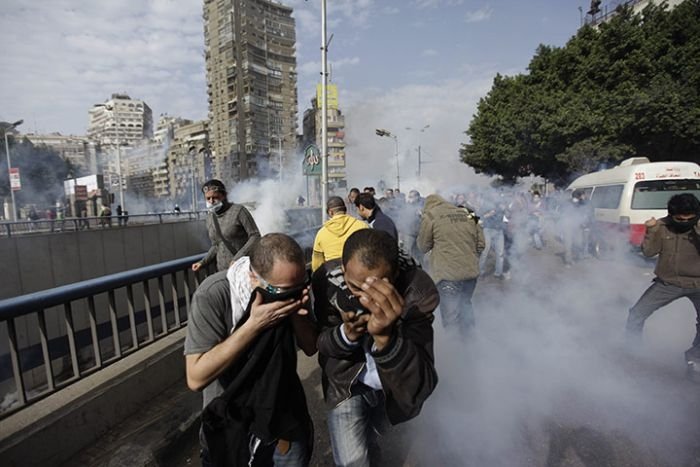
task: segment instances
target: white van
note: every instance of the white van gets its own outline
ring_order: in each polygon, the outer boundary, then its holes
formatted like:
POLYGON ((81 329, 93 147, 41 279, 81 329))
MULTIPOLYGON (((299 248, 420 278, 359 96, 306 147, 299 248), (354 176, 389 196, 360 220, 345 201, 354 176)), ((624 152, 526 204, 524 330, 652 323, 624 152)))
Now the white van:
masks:
POLYGON ((566 191, 584 190, 591 204, 595 209, 595 222, 601 237, 610 231, 623 233, 630 243, 635 246, 641 245, 645 232, 644 222, 652 217, 659 218, 667 216, 667 201, 674 195, 681 193, 692 193, 700 199, 700 165, 689 162, 651 162, 645 157, 635 157, 623 161, 617 166, 610 169, 583 175, 570 184, 566 191))

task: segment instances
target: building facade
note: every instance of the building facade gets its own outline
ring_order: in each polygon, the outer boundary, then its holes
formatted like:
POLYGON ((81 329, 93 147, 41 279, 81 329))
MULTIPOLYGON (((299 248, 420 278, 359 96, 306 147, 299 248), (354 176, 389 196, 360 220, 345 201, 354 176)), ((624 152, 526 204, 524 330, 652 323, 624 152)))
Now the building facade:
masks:
POLYGON ((149 106, 142 100, 132 99, 126 94, 112 94, 111 98, 103 103, 94 105, 89 111, 89 121, 87 135, 90 140, 99 143, 101 150, 98 165, 109 181, 109 186, 116 191, 121 180, 122 190, 127 190, 127 181, 130 173, 127 162, 129 149, 141 145, 148 145, 147 140, 153 136, 153 127, 152 112, 149 106))
POLYGON ((294 153, 297 109, 295 38, 295 22, 292 9, 277 2, 266 0, 205 0, 203 9, 207 84, 209 107, 209 135, 211 139, 214 176, 227 181, 238 181, 253 177, 274 177, 288 163, 286 155, 294 153))
MULTIPOLYGON (((327 87, 328 101, 327 116, 328 175, 329 190, 333 191, 347 187, 346 175, 345 130, 345 119, 338 105, 338 93, 337 86, 330 84, 327 87)), ((304 147, 310 144, 315 144, 320 150, 322 146, 322 133, 321 86, 319 85, 317 91, 317 97, 311 100, 311 107, 304 112, 303 121, 303 135, 304 147)))
MULTIPOLYGON (((204 182, 212 177, 212 161, 208 130, 208 125, 206 121, 197 121, 175 127, 172 141, 167 154, 168 180, 171 192, 171 198, 173 202, 178 204, 182 210, 196 210, 201 201, 200 188, 204 182)), ((204 208, 203 204, 198 209, 204 208)))
POLYGON ((77 176, 98 172, 98 154, 100 150, 100 144, 85 137, 69 135, 62 135, 59 133, 53 133, 46 135, 30 134, 23 135, 36 146, 43 145, 47 146, 58 152, 60 156, 74 167, 75 171, 74 175, 77 176))

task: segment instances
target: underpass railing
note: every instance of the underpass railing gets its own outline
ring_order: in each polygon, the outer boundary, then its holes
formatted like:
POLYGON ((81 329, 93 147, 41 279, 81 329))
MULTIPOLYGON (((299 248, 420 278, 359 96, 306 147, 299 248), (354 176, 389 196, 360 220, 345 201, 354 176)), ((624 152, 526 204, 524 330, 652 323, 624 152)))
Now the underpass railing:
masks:
POLYGON ((202 220, 206 218, 207 211, 186 211, 178 213, 174 212, 117 215, 89 217, 69 217, 62 219, 40 219, 32 220, 28 219, 11 222, 0 222, 0 237, 10 237, 20 235, 63 232, 73 232, 94 229, 100 229, 118 227, 125 227, 133 225, 161 224, 170 222, 191 221, 202 220))
MULTIPOLYGON (((205 274, 215 271, 213 265, 206 271, 192 272, 191 265, 203 258, 201 254, 101 277, 0 301, 0 414, 0 420, 65 387, 186 326, 191 307, 191 296, 205 274)), ((314 236, 319 226, 290 234, 304 247, 306 261, 310 261, 314 236)))
POLYGON ((7 336, 7 351, 0 356, 4 370, 0 376, 0 387, 5 395, 4 411, 0 415, 0 419, 76 381, 185 326, 190 309, 190 297, 199 284, 202 275, 191 270, 191 264, 201 259, 204 255, 196 255, 185 258, 114 274, 0 301, 0 324, 7 336), (8 397, 14 388, 14 397, 8 397))

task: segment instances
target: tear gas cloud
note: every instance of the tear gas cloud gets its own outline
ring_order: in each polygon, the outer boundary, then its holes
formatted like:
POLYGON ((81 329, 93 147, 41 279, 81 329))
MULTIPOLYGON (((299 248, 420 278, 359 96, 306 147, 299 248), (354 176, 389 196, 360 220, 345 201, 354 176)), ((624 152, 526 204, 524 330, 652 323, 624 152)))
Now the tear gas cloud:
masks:
MULTIPOLYGON (((697 416, 700 401, 698 386, 684 379, 685 363, 682 355, 694 338, 694 309, 688 300, 680 300, 660 310, 647 321, 644 342, 627 342, 624 335, 627 313, 653 279, 653 263, 626 251, 610 251, 605 258, 584 260, 564 269, 562 233, 565 228, 556 216, 544 226, 545 249, 534 250, 525 227, 516 228, 516 234, 524 235, 524 241, 514 243, 508 257, 510 280, 500 281, 488 275, 493 269, 493 257, 487 264, 487 275, 479 280, 474 297, 477 327, 465 343, 458 343, 442 328, 438 311, 435 324, 435 352, 440 384, 425 405, 421 416, 409 425, 412 443, 411 456, 429 465, 529 466, 590 465, 691 465, 700 450, 700 421, 697 416)), ((481 188, 481 197, 513 199, 516 192, 481 188)))

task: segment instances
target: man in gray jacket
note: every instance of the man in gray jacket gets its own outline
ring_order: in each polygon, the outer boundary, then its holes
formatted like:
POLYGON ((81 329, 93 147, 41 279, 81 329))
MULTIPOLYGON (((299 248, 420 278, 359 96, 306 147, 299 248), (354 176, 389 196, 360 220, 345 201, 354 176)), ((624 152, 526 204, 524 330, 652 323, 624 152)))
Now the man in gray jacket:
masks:
POLYGON ((227 270, 231 264, 240 258, 249 254, 255 242, 260 239, 260 234, 255 221, 248 210, 242 205, 233 203, 228 200, 226 188, 221 181, 213 179, 206 182, 202 188, 209 214, 206 221, 208 234, 212 244, 206 256, 200 261, 192 264, 192 270, 195 271, 216 261, 217 271, 227 270))
POLYGON ((434 193, 426 198, 417 244, 420 250, 425 253, 430 252, 430 274, 437 286, 440 296, 440 312, 443 325, 449 332, 458 332, 463 339, 475 323, 474 313, 471 300, 479 274, 479 258, 485 247, 484 233, 475 216, 465 208, 455 206, 434 193))
POLYGON ((661 219, 652 218, 646 221, 646 233, 642 245, 642 251, 647 258, 659 254, 653 283, 630 310, 627 322, 627 331, 630 336, 641 336, 645 320, 656 310, 682 297, 690 299, 696 309, 696 333, 691 349, 687 352, 694 354, 700 362, 700 202, 693 194, 683 193, 672 197, 668 203, 668 216, 661 219))

